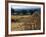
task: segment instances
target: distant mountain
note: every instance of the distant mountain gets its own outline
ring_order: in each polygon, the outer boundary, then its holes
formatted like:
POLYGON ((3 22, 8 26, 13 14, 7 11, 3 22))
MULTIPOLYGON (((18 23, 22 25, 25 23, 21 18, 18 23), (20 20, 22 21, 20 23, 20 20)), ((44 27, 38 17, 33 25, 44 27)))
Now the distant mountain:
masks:
POLYGON ((14 15, 31 15, 35 12, 40 13, 41 9, 40 8, 30 9, 15 9, 11 8, 11 14, 14 15))

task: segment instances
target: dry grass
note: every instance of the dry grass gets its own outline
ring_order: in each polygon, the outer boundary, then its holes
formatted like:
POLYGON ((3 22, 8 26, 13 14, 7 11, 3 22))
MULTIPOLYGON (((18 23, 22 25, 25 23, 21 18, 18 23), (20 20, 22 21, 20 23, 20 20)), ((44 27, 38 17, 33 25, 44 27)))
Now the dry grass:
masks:
POLYGON ((16 31, 29 30, 39 30, 40 28, 40 15, 38 13, 37 15, 35 14, 31 15, 23 15, 25 16, 13 15, 12 14, 11 19, 13 19, 17 22, 12 22, 11 26, 11 30, 14 31, 15 30, 16 31))

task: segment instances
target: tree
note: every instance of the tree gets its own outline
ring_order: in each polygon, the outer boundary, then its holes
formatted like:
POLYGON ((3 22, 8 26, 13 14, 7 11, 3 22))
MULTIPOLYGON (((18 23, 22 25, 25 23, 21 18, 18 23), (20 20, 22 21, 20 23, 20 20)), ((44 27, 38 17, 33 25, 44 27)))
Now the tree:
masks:
POLYGON ((30 14, 32 15, 33 14, 33 10, 29 10, 30 14))
POLYGON ((15 12, 13 8, 11 8, 11 15, 14 15, 14 11, 15 12))
POLYGON ((25 15, 27 12, 27 10, 22 10, 22 13, 25 15))

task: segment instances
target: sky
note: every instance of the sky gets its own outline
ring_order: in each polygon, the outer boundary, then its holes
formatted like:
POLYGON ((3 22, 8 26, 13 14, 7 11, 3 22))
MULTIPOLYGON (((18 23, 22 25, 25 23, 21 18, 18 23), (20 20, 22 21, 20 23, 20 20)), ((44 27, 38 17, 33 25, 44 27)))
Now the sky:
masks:
POLYGON ((41 7, 35 6, 28 6, 16 5, 12 5, 11 8, 16 9, 32 9, 39 8, 41 7))

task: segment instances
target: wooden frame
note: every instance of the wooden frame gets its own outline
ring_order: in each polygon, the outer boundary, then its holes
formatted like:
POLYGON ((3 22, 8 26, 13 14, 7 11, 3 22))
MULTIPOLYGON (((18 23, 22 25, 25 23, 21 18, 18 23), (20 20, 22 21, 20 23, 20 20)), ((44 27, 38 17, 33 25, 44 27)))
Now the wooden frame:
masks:
POLYGON ((45 4, 42 2, 30 2, 18 1, 8 1, 6 0, 5 3, 5 35, 6 37, 9 36, 16 36, 27 35, 33 35, 44 34, 45 32, 45 4), (33 4, 42 4, 43 6, 43 32, 39 33, 34 33, 22 34, 15 34, 9 35, 8 32, 8 3, 22 3, 33 4))

